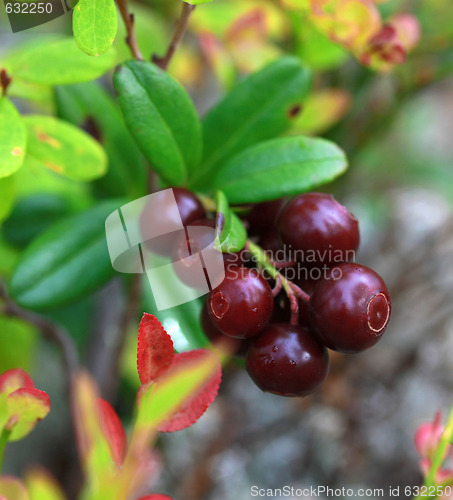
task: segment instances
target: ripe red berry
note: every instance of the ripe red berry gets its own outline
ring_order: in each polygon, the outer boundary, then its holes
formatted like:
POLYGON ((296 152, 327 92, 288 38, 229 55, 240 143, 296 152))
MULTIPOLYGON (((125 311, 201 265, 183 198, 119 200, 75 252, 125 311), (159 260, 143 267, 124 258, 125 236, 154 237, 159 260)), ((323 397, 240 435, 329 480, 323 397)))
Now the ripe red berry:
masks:
POLYGON ((310 394, 323 383, 327 375, 329 367, 329 358, 327 350, 307 328, 281 323, 270 323, 263 332, 252 340, 246 356, 246 368, 250 376, 257 386, 264 391, 285 396, 306 396, 310 394))
POLYGON ((282 198, 275 200, 255 204, 245 218, 248 223, 248 233, 253 236, 261 236, 265 235, 275 227, 279 214, 286 201, 282 198))
POLYGON ((201 312, 201 326, 204 333, 211 343, 224 346, 227 350, 233 354, 240 355, 244 355, 248 346, 248 341, 246 340, 234 339, 222 333, 215 325, 212 321, 209 315, 208 310, 207 301, 203 305, 201 312))
POLYGON ((310 300, 310 319, 311 325, 321 341, 328 347, 334 350, 346 353, 355 353, 369 348, 376 344, 383 334, 389 321, 391 310, 391 304, 388 290, 383 280, 378 274, 368 267, 351 263, 346 263, 332 268, 328 277, 319 281, 315 287, 310 300))
POLYGON ((279 236, 283 244, 290 245, 295 258, 307 266, 312 267, 323 265, 330 267, 335 264, 351 260, 359 245, 359 231, 357 219, 351 214, 329 194, 319 193, 308 193, 297 197, 287 204, 279 216, 278 225, 279 236))
MULTIPOLYGON (((205 289, 208 277, 209 278, 206 271, 204 276, 199 274, 200 264, 205 265, 205 261, 201 262, 197 254, 209 247, 214 248, 215 232, 215 220, 205 218, 193 222, 186 227, 187 232, 179 235, 174 246, 174 251, 172 257, 173 262, 178 263, 174 267, 176 273, 181 281, 187 285, 199 289, 205 289), (195 255, 195 259, 190 257, 195 255)), ((225 270, 229 267, 235 267, 244 264, 247 259, 247 255, 246 249, 236 253, 219 253, 223 260, 225 270)))
MULTIPOLYGON (((162 255, 170 257, 177 239, 181 232, 171 228, 175 227, 178 228, 179 220, 174 220, 173 201, 172 195, 163 197, 159 203, 156 203, 155 198, 150 200, 144 208, 140 216, 139 223, 146 247, 153 252, 162 255), (150 234, 150 229, 163 235, 152 239, 147 239, 145 235, 150 234)), ((178 187, 174 187, 172 190, 182 224, 185 226, 197 220, 205 217, 206 213, 201 203, 195 195, 190 191, 184 188, 178 187)))
POLYGON ((223 333, 234 338, 249 338, 259 333, 269 321, 273 308, 273 298, 271 289, 268 283, 257 271, 243 267, 231 267, 225 271, 225 278, 219 286, 210 292, 208 299, 208 311, 213 322, 223 333))

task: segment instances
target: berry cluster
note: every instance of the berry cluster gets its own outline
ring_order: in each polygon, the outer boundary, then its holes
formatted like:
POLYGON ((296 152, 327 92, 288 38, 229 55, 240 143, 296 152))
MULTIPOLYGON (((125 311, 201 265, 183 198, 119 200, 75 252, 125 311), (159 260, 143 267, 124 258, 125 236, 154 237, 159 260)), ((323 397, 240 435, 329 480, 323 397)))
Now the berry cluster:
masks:
MULTIPOLYGON (((382 336, 389 321, 391 309, 389 293, 383 279, 370 268, 351 262, 359 245, 358 220, 330 195, 321 193, 309 193, 298 196, 291 201, 279 200, 258 204, 252 207, 243 221, 252 239, 248 240, 245 250, 237 254, 224 254, 225 276, 220 285, 210 291, 202 311, 201 324, 206 336, 213 342, 222 341, 233 354, 245 356, 246 369, 253 381, 264 391, 286 396, 305 396, 310 394, 324 382, 329 370, 329 349, 345 353, 356 353, 372 347, 382 336)), ((177 188, 175 196, 184 224, 214 228, 214 221, 209 219, 195 196, 189 191, 177 188)), ((188 251, 197 252, 209 244, 205 233, 199 238, 185 235, 175 246, 175 259, 186 259, 188 251)), ((188 283, 186 276, 180 275, 181 280, 188 283)))

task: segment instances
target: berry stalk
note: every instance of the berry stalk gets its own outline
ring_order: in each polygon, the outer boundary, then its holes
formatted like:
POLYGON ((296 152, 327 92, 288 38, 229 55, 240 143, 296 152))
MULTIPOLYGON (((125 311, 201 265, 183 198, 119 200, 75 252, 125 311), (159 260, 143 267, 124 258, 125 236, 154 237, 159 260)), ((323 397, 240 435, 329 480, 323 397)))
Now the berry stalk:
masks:
POLYGON ((289 280, 276 269, 266 253, 262 248, 249 240, 247 240, 246 246, 247 250, 251 253, 260 266, 267 271, 271 278, 275 280, 277 284, 281 283, 281 287, 285 290, 291 305, 291 318, 290 323, 293 325, 297 325, 299 320, 299 310, 298 299, 308 303, 310 299, 310 296, 289 280))

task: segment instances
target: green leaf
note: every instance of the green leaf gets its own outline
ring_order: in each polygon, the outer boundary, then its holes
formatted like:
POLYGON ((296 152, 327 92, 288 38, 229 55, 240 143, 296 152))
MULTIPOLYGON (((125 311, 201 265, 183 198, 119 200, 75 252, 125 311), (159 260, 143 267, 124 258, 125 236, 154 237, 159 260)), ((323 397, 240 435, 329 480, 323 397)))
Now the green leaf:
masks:
POLYGON ((69 124, 50 116, 29 115, 23 118, 29 133, 27 153, 51 170, 74 180, 87 181, 100 177, 106 172, 107 160, 104 150, 94 139, 84 132, 69 124))
POLYGON ((31 83, 50 85, 58 85, 90 81, 99 77, 115 65, 115 54, 113 50, 102 56, 96 57, 89 56, 81 51, 72 37, 68 38, 54 37, 40 37, 38 41, 34 38, 23 46, 19 46, 10 53, 4 64, 8 72, 12 76, 13 80, 18 79, 31 83))
POLYGON ((199 5, 211 2, 214 0, 184 0, 184 2, 193 5, 199 5))
POLYGON ((241 221, 230 209, 227 198, 222 191, 218 191, 217 196, 216 234, 218 241, 216 244, 217 249, 225 253, 232 252, 238 252, 243 249, 247 238, 247 233, 241 221))
POLYGON ((17 171, 22 166, 25 156, 26 138, 26 128, 20 115, 14 105, 5 96, 0 99, 0 177, 6 177, 17 171))
POLYGON ((45 194, 50 193, 57 193, 70 199, 72 204, 81 208, 85 208, 91 205, 92 199, 88 188, 90 187, 86 182, 76 181, 60 175, 44 166, 41 162, 35 159, 31 155, 26 155, 23 166, 20 169, 14 176, 17 198, 32 195, 39 193, 45 194))
POLYGON ((302 108, 302 101, 310 86, 310 73, 299 60, 293 57, 284 57, 245 79, 239 84, 219 103, 207 114, 203 121, 204 145, 204 158, 202 167, 195 175, 192 182, 194 188, 211 188, 213 174, 231 157, 250 146, 281 134, 291 126, 292 121, 302 108))
POLYGON ((28 323, 20 319, 0 316, 0 373, 19 367, 26 371, 30 369, 34 357, 35 347, 39 338, 39 334, 37 330, 28 323))
POLYGON ((98 56, 104 54, 112 45, 116 35, 118 26, 116 6, 114 0, 80 0, 74 9, 73 18, 73 30, 75 40, 80 49, 92 56, 98 56))
POLYGON ((293 137, 275 139, 252 147, 233 158, 221 168, 213 184, 223 190, 231 203, 256 203, 296 194, 313 189, 332 180, 344 172, 347 167, 347 161, 343 152, 334 144, 326 140, 317 138, 293 137))
POLYGON ((14 177, 7 177, 0 180, 0 221, 6 218, 9 214, 12 208, 14 202, 15 196, 15 181, 14 177))
POLYGON ((28 471, 25 479, 28 491, 32 500, 65 500, 65 496, 56 480, 46 469, 39 467, 35 467, 28 471))
POLYGON ((119 66, 115 72, 114 81, 119 103, 129 130, 154 170, 167 182, 172 185, 180 185, 185 183, 188 173, 199 161, 201 154, 201 126, 194 105, 184 88, 164 71, 151 63, 136 61, 131 61, 119 66))
POLYGON ((146 193, 146 171, 143 158, 124 123, 123 117, 116 103, 106 90, 94 81, 89 83, 61 86, 56 88, 55 93, 58 113, 59 117, 79 127, 91 130, 103 146, 108 157, 109 167, 106 175, 97 181, 97 185, 110 196, 119 196, 128 195, 136 199, 146 193))
POLYGON ((3 234, 6 241, 18 247, 24 247, 36 237, 50 226, 61 218, 68 215, 74 210, 70 200, 66 197, 56 194, 49 193, 29 196, 21 199, 16 203, 11 214, 3 225, 3 234))
POLYGON ((108 281, 115 273, 110 260, 105 235, 105 221, 108 215, 121 205, 121 201, 109 200, 81 213, 62 220, 35 239, 22 255, 10 281, 10 294, 17 303, 26 308, 38 310, 50 309, 73 302, 98 288, 108 281))
MULTIPOLYGON (((164 310, 158 310, 155 303, 150 286, 146 283, 144 286, 143 303, 143 310, 156 316, 162 324, 166 331, 170 333, 173 340, 176 351, 181 352, 208 346, 209 342, 203 332, 200 325, 200 318, 202 305, 200 300, 195 300, 164 310)), ((176 282, 172 283, 168 281, 159 285, 160 287, 164 287, 171 292, 173 286, 178 286, 178 278, 175 278, 176 282)))

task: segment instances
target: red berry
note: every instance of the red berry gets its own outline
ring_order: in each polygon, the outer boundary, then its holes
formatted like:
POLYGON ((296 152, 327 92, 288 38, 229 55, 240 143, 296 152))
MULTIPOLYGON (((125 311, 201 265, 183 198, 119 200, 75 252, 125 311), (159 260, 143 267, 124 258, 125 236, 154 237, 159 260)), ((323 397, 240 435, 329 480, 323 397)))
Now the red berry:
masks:
POLYGON ((192 223, 192 222, 206 217, 206 213, 201 203, 197 197, 190 191, 184 188, 178 187, 173 188, 173 193, 176 201, 183 225, 187 225, 192 223))
POLYGON ((252 340, 246 356, 246 368, 250 376, 257 386, 264 391, 285 396, 306 396, 310 394, 323 383, 327 375, 329 367, 329 358, 327 350, 307 328, 281 323, 273 323, 268 325, 262 333, 252 340))
POLYGON ((368 267, 351 263, 346 263, 332 268, 328 277, 319 281, 311 295, 310 304, 310 321, 312 327, 322 342, 328 347, 334 350, 346 353, 355 353, 369 348, 376 344, 383 334, 389 321, 391 310, 391 304, 388 290, 383 280, 378 274, 368 267))
POLYGON ((248 347, 248 341, 246 340, 234 339, 222 333, 212 321, 209 315, 208 310, 207 301, 203 305, 201 312, 201 326, 204 333, 211 343, 216 344, 221 344, 226 347, 227 350, 233 354, 240 355, 244 355, 248 347))
POLYGON ((351 214, 329 194, 319 193, 308 193, 297 197, 287 204, 279 216, 278 229, 282 243, 290 246, 291 254, 294 260, 300 260, 305 266, 313 267, 323 265, 329 267, 352 259, 359 245, 359 231, 357 219, 351 214))
POLYGON ((208 311, 213 322, 223 333, 235 338, 249 338, 259 333, 269 321, 273 308, 273 297, 271 289, 268 283, 257 271, 243 267, 231 267, 225 271, 225 278, 219 286, 210 292, 208 299, 208 311))
MULTIPOLYGON (((215 220, 205 219, 196 220, 186 227, 187 232, 179 235, 174 246, 173 261, 178 263, 174 268, 176 273, 183 283, 194 288, 201 289, 205 289, 208 276, 205 270, 205 276, 199 274, 200 262, 204 267, 205 261, 201 262, 197 256, 198 253, 210 246, 214 248, 213 244, 215 239, 215 220), (196 256, 195 258, 189 258, 192 256, 196 256)), ((221 253, 223 259, 225 270, 230 266, 235 267, 245 263, 248 255, 246 250, 235 253, 221 253)))
POLYGON ((253 236, 261 235, 261 236, 266 234, 275 227, 279 214, 286 201, 282 198, 276 200, 255 204, 245 218, 249 225, 248 233, 253 236))
MULTIPOLYGON (((172 228, 183 229, 178 227, 180 220, 174 220, 174 212, 172 209, 174 204, 172 196, 165 196, 160 203, 156 203, 155 199, 151 199, 144 208, 140 216, 139 222, 145 245, 149 250, 160 255, 171 256, 176 241, 181 232, 172 228), (146 235, 150 233, 151 227, 154 231, 163 235, 152 239, 147 239, 146 235)), ((196 220, 204 218, 206 214, 202 204, 192 192, 184 188, 178 187, 174 187, 172 190, 182 224, 185 226, 196 220)))

